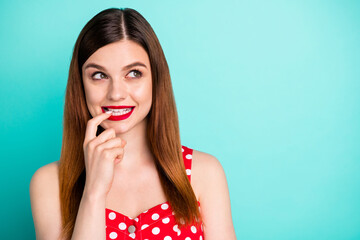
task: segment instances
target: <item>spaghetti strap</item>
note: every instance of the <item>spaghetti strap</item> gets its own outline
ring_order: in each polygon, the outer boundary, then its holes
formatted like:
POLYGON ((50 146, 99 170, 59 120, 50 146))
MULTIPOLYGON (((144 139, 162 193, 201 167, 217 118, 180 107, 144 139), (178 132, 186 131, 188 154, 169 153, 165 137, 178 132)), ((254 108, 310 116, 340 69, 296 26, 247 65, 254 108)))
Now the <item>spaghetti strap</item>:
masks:
POLYGON ((191 173, 192 161, 193 149, 189 148, 185 146, 182 146, 182 151, 183 157, 186 173, 190 182, 191 182, 191 173))

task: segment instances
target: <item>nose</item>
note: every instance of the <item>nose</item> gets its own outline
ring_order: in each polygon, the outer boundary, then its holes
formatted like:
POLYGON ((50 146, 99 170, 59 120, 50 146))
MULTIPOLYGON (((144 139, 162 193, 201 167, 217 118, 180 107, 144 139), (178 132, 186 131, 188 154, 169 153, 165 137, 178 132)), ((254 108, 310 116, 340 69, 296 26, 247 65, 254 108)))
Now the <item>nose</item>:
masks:
POLYGON ((122 100, 126 98, 128 93, 126 84, 122 78, 118 78, 116 79, 111 79, 111 82, 109 86, 108 94, 108 98, 113 101, 117 101, 122 100))

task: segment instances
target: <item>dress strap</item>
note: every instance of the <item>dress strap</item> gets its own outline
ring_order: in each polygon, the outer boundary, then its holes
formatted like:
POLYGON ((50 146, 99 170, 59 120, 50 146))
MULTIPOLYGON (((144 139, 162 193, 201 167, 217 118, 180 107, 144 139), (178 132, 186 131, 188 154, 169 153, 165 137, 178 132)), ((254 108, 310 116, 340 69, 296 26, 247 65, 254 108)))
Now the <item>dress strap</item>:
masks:
POLYGON ((183 157, 186 173, 190 182, 191 182, 191 173, 192 159, 193 149, 189 148, 185 146, 182 146, 182 151, 183 157))

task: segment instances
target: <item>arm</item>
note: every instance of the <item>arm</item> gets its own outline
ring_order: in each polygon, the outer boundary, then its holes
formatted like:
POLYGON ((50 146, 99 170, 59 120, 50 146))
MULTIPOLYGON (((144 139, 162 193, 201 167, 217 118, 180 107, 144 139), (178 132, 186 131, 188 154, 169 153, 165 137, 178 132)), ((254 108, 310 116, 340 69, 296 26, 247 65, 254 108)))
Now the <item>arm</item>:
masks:
MULTIPOLYGON (((104 112, 88 121, 85 136, 84 145, 86 176, 86 182, 77 214, 71 240, 100 240, 106 238, 105 211, 106 196, 112 184, 114 171, 114 164, 120 164, 123 157, 124 149, 126 142, 121 139, 116 137, 115 130, 111 128, 107 129, 98 136, 96 136, 97 125, 112 115, 104 112)), ((36 171, 31 180, 30 185, 30 196, 34 222, 37 239, 52 240, 58 240, 62 229, 61 222, 61 215, 59 193, 59 186, 58 163, 53 163, 45 166, 36 171)))
MULTIPOLYGON (((37 240, 58 240, 61 232, 61 218, 59 192, 58 171, 58 163, 54 162, 46 165, 38 169, 33 176, 30 183, 30 194, 31 206, 37 240)), ((105 198, 103 199, 88 195, 86 195, 85 190, 80 204, 72 238, 73 240, 78 239, 95 239, 93 240, 105 239, 105 198)))
POLYGON ((219 239, 236 240, 236 237, 231 214, 231 208, 229 192, 225 173, 218 159, 209 154, 194 150, 192 171, 193 181, 196 182, 199 193, 199 198, 201 210, 201 214, 203 218, 204 228, 204 238, 207 240, 217 240, 219 239))
POLYGON ((41 240, 55 240, 59 237, 61 230, 61 220, 60 207, 59 194, 58 171, 58 162, 53 162, 42 167, 37 170, 32 177, 30 184, 30 195, 31 207, 35 230, 36 235, 36 239, 41 240))
POLYGON ((73 234, 71 240, 79 240, 83 239, 92 240, 98 240, 102 239, 105 240, 106 236, 105 215, 105 198, 100 198, 87 194, 85 190, 82 198, 80 204, 75 224, 73 234))

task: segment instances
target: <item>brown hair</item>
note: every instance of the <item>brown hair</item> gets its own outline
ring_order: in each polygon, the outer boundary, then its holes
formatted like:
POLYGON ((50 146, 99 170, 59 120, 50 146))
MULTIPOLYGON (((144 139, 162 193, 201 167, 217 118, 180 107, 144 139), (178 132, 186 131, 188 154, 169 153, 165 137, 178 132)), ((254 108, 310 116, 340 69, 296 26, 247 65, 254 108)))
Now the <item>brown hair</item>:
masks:
MULTIPOLYGON (((91 117, 86 104, 81 69, 85 61, 98 49, 108 44, 125 39, 133 41, 142 46, 149 56, 152 75, 152 105, 148 117, 147 136, 151 151, 154 156, 156 167, 166 196, 175 214, 175 219, 180 229, 190 224, 198 225, 201 220, 197 200, 186 174, 182 156, 178 118, 168 66, 161 46, 151 26, 140 13, 132 9, 109 8, 100 12, 87 23, 80 33, 75 44, 70 65, 65 101, 63 128, 63 137, 59 170, 60 196, 62 223, 62 229, 61 238, 70 239, 74 228, 75 222, 85 183, 85 170, 83 144, 87 122, 91 117)), ((105 130, 99 125, 97 135, 105 130)))

